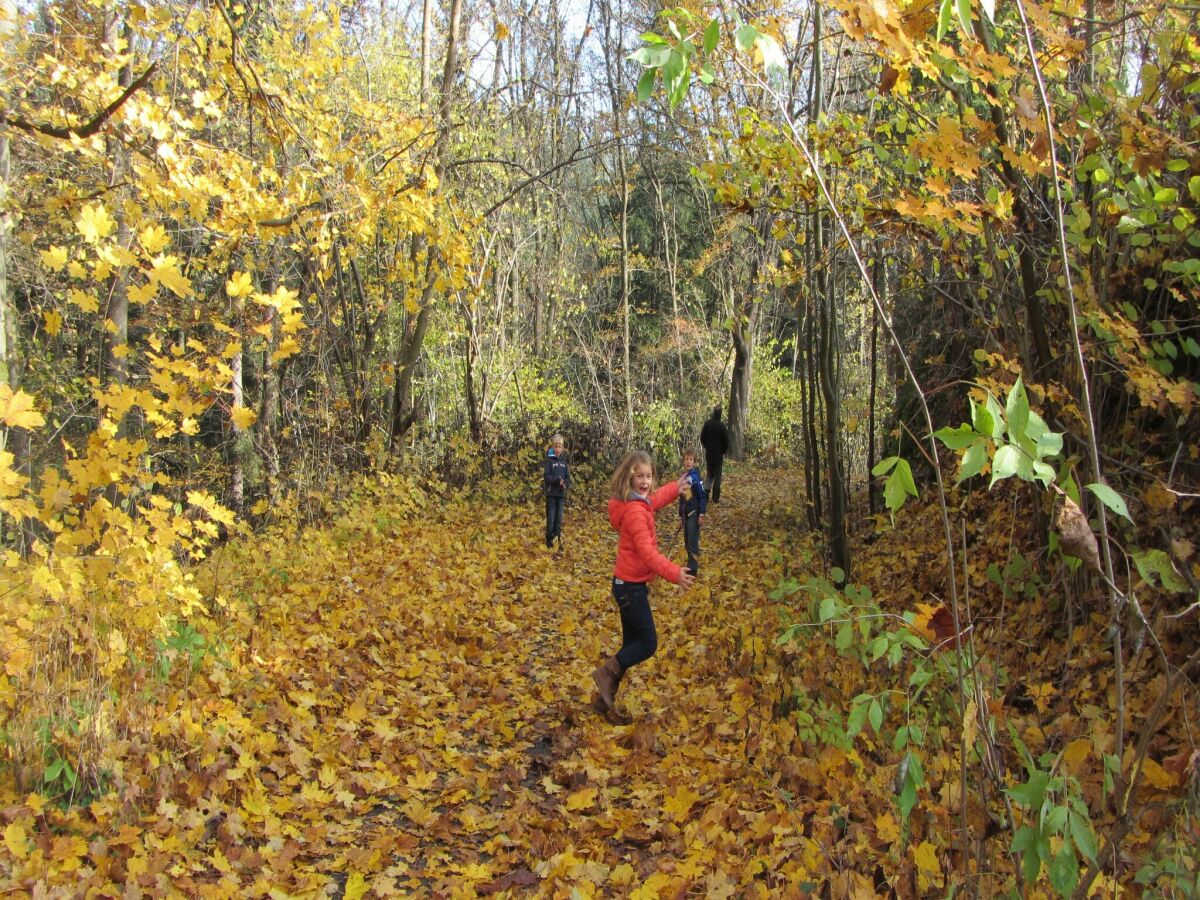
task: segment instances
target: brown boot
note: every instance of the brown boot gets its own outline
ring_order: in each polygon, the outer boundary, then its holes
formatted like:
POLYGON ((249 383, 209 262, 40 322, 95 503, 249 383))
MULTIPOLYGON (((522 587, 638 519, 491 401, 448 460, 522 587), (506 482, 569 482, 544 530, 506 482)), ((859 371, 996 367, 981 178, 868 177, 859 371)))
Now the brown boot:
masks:
POLYGON ((595 682, 600 699, 607 711, 614 708, 615 695, 622 673, 621 668, 616 656, 611 656, 592 672, 592 676, 595 682))

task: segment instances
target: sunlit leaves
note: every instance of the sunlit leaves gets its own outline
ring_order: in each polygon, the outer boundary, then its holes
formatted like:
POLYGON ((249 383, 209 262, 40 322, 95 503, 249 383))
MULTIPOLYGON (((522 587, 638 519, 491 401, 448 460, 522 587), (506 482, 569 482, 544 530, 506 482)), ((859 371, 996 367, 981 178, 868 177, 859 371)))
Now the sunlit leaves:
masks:
POLYGON ((41 260, 44 266, 53 271, 61 271, 67 264, 69 257, 69 253, 66 248, 59 246, 54 246, 41 252, 41 260))
POLYGON ((116 223, 102 203, 97 202, 83 206, 75 221, 76 227, 85 240, 90 243, 95 244, 112 234, 116 227, 116 223))
POLYGON ((44 416, 34 407, 34 398, 22 390, 13 391, 7 383, 0 382, 0 419, 7 427, 18 427, 28 429, 38 428, 45 424, 44 416))
POLYGON ((152 268, 150 276, 153 281, 164 286, 181 298, 191 295, 191 281, 183 275, 179 268, 180 260, 174 256, 158 256, 152 262, 152 268))

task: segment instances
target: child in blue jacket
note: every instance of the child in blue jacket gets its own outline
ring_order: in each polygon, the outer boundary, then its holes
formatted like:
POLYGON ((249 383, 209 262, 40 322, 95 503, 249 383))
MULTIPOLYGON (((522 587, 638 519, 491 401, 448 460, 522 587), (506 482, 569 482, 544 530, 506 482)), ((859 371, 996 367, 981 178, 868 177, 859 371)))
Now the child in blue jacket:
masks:
POLYGON ((694 576, 698 573, 700 531, 708 504, 708 495, 696 464, 696 455, 694 451, 688 450, 683 453, 682 459, 684 471, 690 490, 680 492, 679 509, 687 554, 687 569, 694 576))
POLYGON ((558 539, 560 551, 562 547, 562 527, 565 499, 570 482, 570 476, 564 450, 564 440, 562 434, 555 434, 546 455, 544 466, 544 482, 543 487, 546 498, 546 524, 545 539, 547 548, 553 547, 554 540, 558 539))

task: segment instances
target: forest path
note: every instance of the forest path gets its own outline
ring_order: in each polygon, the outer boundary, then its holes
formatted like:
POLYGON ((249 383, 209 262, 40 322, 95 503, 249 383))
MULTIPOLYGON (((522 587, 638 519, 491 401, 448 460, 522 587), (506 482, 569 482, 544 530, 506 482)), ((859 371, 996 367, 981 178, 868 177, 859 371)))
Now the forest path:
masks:
MULTIPOLYGON (((837 877, 844 893, 873 889, 871 879, 846 865, 846 839, 862 844, 856 829, 889 794, 894 765, 865 771, 857 755, 805 747, 791 715, 776 715, 799 676, 814 687, 832 678, 824 663, 778 652, 773 643, 782 622, 769 593, 811 553, 799 531, 799 473, 757 472, 732 466, 722 500, 705 521, 700 581, 685 594, 659 580, 650 592, 660 638, 659 653, 626 676, 620 699, 633 724, 614 727, 590 709, 591 670, 619 644, 619 620, 609 588, 616 543, 601 494, 572 497, 566 510, 564 553, 544 550, 542 510, 528 503, 487 503, 468 493, 388 489, 352 500, 347 513, 301 533, 279 530, 219 550, 198 584, 231 610, 244 610, 248 634, 231 629, 214 659, 187 676, 174 666, 162 708, 130 727, 118 751, 114 792, 39 827, 44 801, 7 796, 0 887, 151 896, 479 896, 789 896, 837 877)), ((677 560, 683 556, 675 507, 658 514, 659 545, 677 560)))
MULTIPOLYGON (((451 502, 392 529, 391 536, 341 537, 346 566, 323 574, 328 590, 306 575, 305 595, 319 599, 294 635, 295 614, 279 624, 278 641, 307 648, 274 671, 289 689, 289 706, 312 704, 319 736, 300 757, 323 788, 314 797, 358 820, 336 826, 312 819, 301 786, 294 811, 308 836, 295 860, 313 874, 307 886, 353 895, 361 888, 451 896, 490 893, 673 896, 688 890, 714 896, 794 890, 809 881, 823 854, 804 815, 814 810, 812 795, 802 803, 779 784, 824 788, 826 772, 797 773, 802 748, 791 721, 773 714, 785 686, 773 644, 781 626, 768 595, 777 585, 786 562, 801 555, 796 536, 801 488, 797 473, 754 472, 734 467, 728 474, 722 502, 706 518, 700 581, 686 594, 659 580, 650 593, 661 643, 657 655, 628 674, 619 698, 634 723, 616 728, 590 710, 591 669, 619 646, 619 620, 609 589, 615 542, 603 496, 572 497, 567 505, 562 553, 543 549, 541 509, 525 505, 486 507, 451 502)), ((673 506, 658 513, 659 546, 678 561, 684 557, 677 515, 673 506)))

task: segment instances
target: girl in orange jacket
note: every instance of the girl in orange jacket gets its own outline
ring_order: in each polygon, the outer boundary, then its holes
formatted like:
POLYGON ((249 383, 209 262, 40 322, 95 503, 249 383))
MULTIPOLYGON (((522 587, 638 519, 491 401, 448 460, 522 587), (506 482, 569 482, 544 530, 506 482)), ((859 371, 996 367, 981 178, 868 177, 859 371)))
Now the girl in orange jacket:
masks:
POLYGON ((592 700, 593 707, 611 719, 622 720, 615 708, 615 698, 622 677, 628 669, 653 655, 657 648, 657 636, 649 603, 649 582, 659 575, 686 590, 694 581, 693 575, 660 553, 657 546, 654 513, 676 501, 687 476, 654 491, 654 470, 651 458, 645 451, 631 451, 622 460, 610 480, 609 521, 618 532, 618 548, 611 589, 618 607, 622 629, 622 646, 618 652, 604 661, 592 674, 597 690, 592 700))

